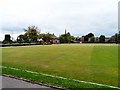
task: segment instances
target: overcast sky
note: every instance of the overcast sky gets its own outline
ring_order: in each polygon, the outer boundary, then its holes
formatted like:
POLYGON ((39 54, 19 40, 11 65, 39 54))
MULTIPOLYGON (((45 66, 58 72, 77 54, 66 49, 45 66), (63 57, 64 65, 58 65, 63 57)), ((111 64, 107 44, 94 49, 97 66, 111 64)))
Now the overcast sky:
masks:
POLYGON ((118 6, 118 1, 120 0, 1 0, 0 3, 0 31, 1 29, 0 36, 0 40, 3 40, 5 34, 9 34, 16 39, 16 36, 24 32, 23 28, 27 28, 30 25, 35 25, 39 28, 42 33, 47 33, 47 32, 51 33, 55 33, 55 35, 60 36, 58 35, 63 34, 65 29, 75 36, 80 36, 88 34, 90 32, 94 33, 96 35, 94 36, 99 36, 102 34, 107 36, 111 36, 112 35, 118 31, 118 6))

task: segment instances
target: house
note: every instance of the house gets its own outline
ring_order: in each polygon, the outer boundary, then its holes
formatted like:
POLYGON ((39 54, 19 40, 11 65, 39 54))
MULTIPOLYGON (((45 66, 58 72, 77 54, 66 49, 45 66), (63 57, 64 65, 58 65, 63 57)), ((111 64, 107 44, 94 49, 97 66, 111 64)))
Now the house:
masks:
POLYGON ((80 42, 84 42, 84 37, 80 37, 80 42))
POLYGON ((109 42, 111 38, 110 37, 106 37, 105 40, 105 42, 109 42))
POLYGON ((99 42, 99 37, 95 37, 94 40, 94 42, 99 42))
POLYGON ((51 43, 54 44, 59 44, 60 42, 58 37, 53 34, 52 37, 51 43))

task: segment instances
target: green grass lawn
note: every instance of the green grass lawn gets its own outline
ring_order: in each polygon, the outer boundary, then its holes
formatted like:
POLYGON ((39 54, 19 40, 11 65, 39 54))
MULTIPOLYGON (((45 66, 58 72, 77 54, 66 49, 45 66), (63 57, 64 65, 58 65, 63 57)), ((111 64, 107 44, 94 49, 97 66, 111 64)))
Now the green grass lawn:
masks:
MULTIPOLYGON (((2 50, 2 65, 7 67, 9 66, 17 68, 24 69, 37 72, 42 73, 60 76, 65 77, 70 79, 74 79, 88 81, 115 86, 117 87, 118 85, 118 46, 113 44, 114 45, 104 44, 68 44, 63 45, 51 45, 24 47, 4 48, 2 50)), ((23 77, 28 79, 35 80, 40 82, 49 83, 53 85, 64 86, 62 87, 71 88, 78 88, 93 87, 89 85, 86 86, 85 83, 84 85, 81 83, 79 84, 71 81, 57 80, 53 78, 49 78, 47 77, 45 81, 41 76, 38 77, 34 75, 28 75, 28 73, 15 71, 11 70, 3 69, 3 73, 14 75, 19 77, 23 77)), ((100 87, 98 86, 92 86, 94 87, 100 87)))

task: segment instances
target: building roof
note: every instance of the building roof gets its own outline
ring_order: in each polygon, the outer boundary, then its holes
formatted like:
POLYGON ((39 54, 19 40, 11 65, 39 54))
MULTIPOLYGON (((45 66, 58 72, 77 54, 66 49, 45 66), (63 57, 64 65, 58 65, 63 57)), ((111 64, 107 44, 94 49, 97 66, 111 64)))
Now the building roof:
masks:
POLYGON ((52 39, 58 39, 58 37, 53 34, 52 37, 52 39))

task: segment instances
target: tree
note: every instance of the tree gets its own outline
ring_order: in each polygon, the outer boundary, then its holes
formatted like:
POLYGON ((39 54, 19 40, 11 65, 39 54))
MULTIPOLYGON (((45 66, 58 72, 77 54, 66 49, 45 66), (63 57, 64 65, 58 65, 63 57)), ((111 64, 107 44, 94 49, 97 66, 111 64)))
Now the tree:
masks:
POLYGON ((115 43, 116 42, 115 39, 115 35, 113 35, 112 37, 111 35, 110 41, 111 43, 115 43))
POLYGON ((13 41, 12 42, 10 34, 6 34, 5 36, 5 40, 4 38, 3 43, 12 43, 13 41))
POLYGON ((120 31, 118 34, 118 42, 120 45, 120 31))
POLYGON ((37 42, 38 36, 40 33, 39 34, 39 29, 35 26, 30 26, 26 29, 24 29, 25 33, 24 36, 25 34, 26 39, 30 41, 31 42, 37 42))
POLYGON ((90 33, 86 36, 89 38, 94 37, 94 34, 92 33, 90 33))
POLYGON ((22 43, 29 42, 29 40, 26 34, 26 32, 23 36, 22 34, 17 37, 17 42, 22 43))
POLYGON ((69 32, 61 35, 60 34, 59 41, 60 39, 60 43, 69 43, 76 38, 73 37, 75 36, 71 36, 71 34, 69 32))
POLYGON ((117 33, 113 36, 115 36, 115 42, 118 43, 118 33, 117 33))
POLYGON ((99 42, 102 43, 106 42, 105 41, 105 36, 103 35, 102 34, 99 38, 99 42))
POLYGON ((48 43, 48 41, 49 43, 52 38, 52 34, 48 33, 46 34, 41 34, 41 38, 46 42, 48 43))
POLYGON ((116 34, 111 37, 111 41, 110 42, 118 44, 116 43, 120 43, 120 33, 114 33, 116 34))
POLYGON ((84 41, 89 42, 87 41, 91 42, 94 42, 94 34, 93 33, 89 33, 85 36, 84 37, 84 41))
POLYGON ((18 42, 20 43, 25 42, 25 38, 24 37, 26 36, 22 35, 19 35, 17 38, 17 42, 18 42))
POLYGON ((120 33, 117 33, 114 35, 116 44, 119 43, 120 43, 120 33))

